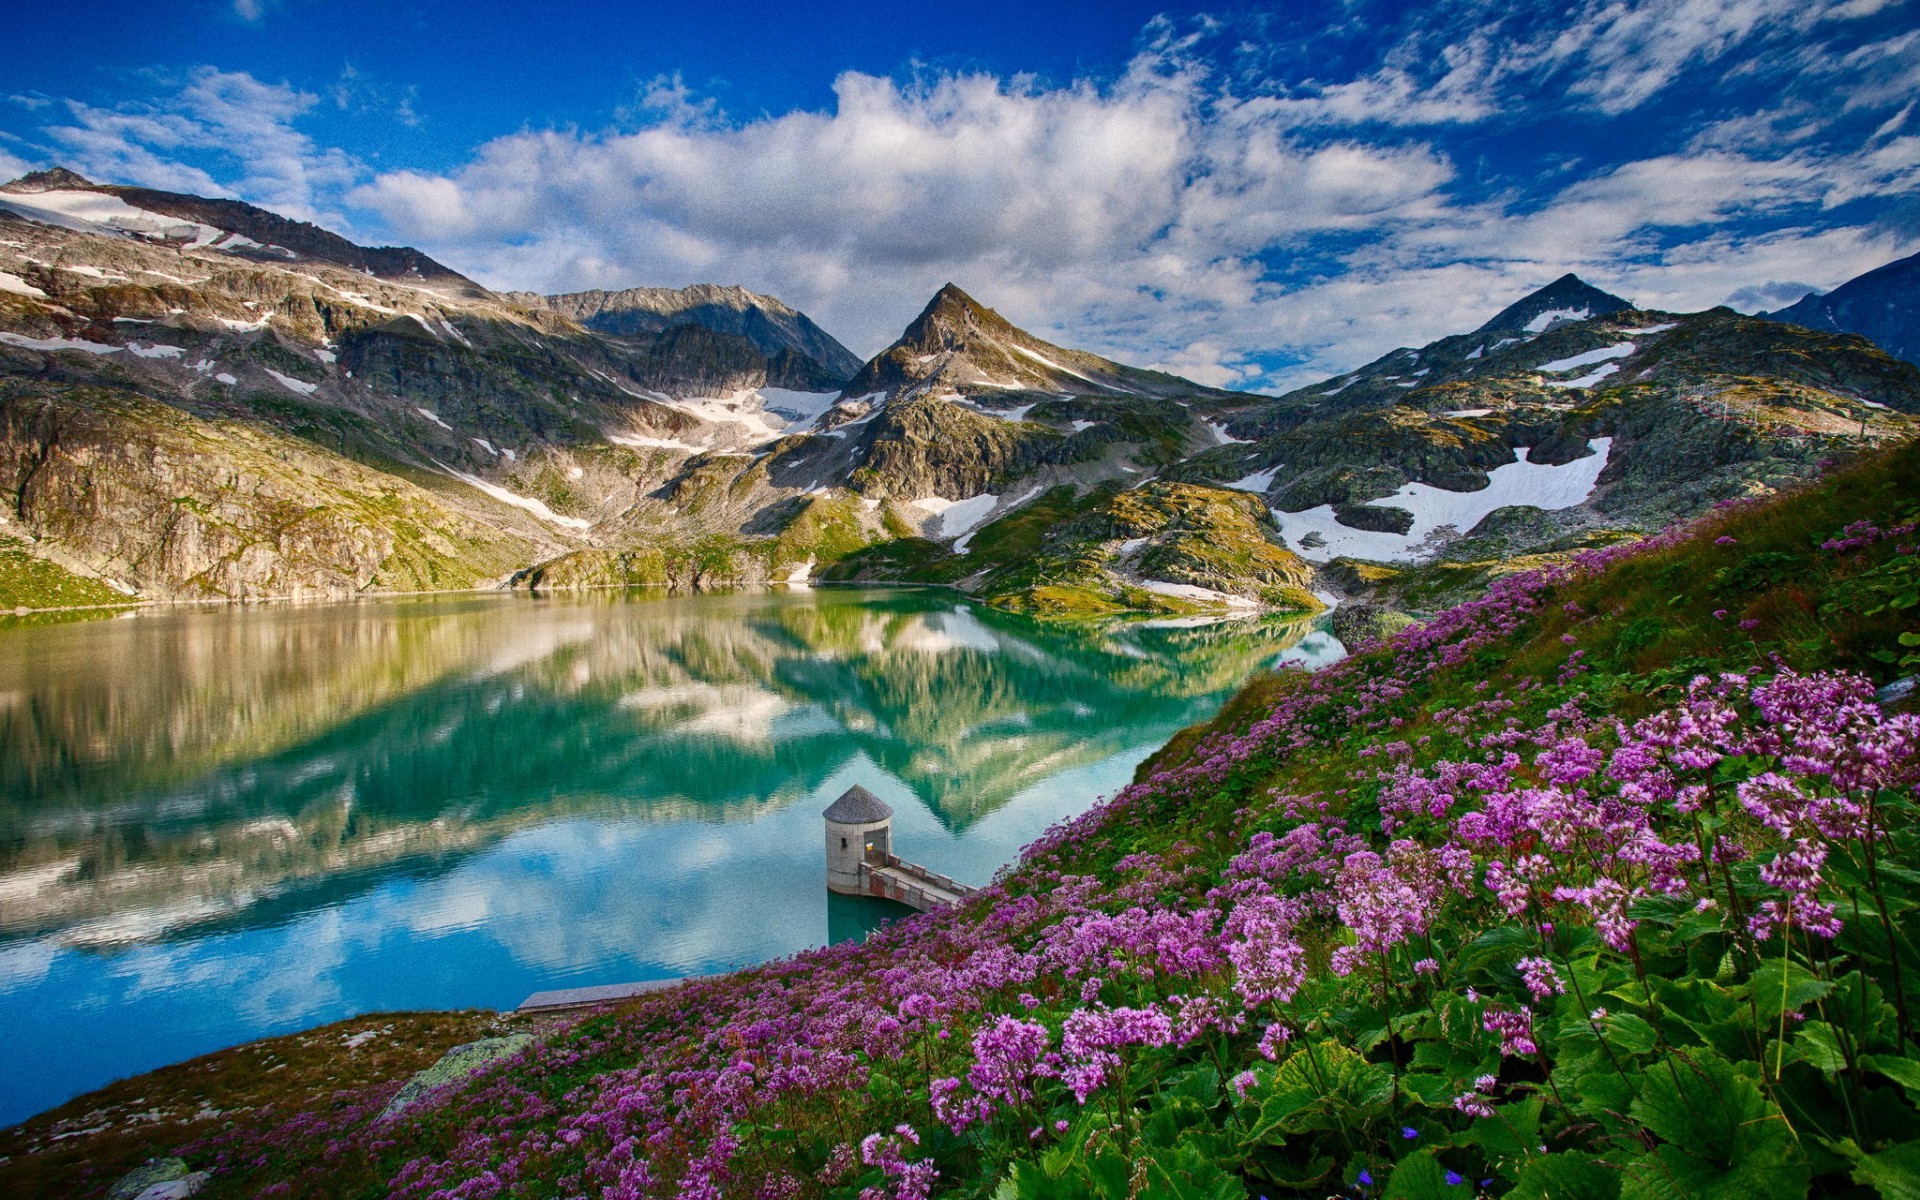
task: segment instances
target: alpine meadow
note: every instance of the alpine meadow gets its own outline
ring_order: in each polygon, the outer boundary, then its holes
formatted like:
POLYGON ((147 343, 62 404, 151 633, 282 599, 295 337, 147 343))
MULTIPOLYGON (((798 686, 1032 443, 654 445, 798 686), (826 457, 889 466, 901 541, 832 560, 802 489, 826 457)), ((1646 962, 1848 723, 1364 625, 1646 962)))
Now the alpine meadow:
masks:
POLYGON ((894 5, 476 5, 197 0, 135 21, 89 4, 12 13, 0 61, 0 699, 0 1193, 28 1198, 442 1200, 1913 1200, 1920 1195, 1920 42, 1920 0, 1667 0, 984 4, 908 15, 894 5))

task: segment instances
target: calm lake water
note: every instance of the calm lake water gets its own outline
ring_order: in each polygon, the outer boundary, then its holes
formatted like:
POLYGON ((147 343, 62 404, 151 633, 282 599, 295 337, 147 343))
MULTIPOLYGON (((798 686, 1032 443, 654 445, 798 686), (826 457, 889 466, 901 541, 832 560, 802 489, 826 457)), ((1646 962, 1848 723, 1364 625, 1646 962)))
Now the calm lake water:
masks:
POLYGON ((0 1127, 124 1075, 251 1039, 384 1009, 514 1006, 535 990, 711 973, 859 934, 905 909, 825 892, 820 809, 859 783, 893 804, 898 851, 966 883, 981 884, 1047 826, 1125 785, 1138 762, 1179 728, 1210 716, 1248 674, 1283 660, 1326 662, 1341 652, 1326 632, 1301 622, 1047 624, 996 613, 940 591, 826 589, 716 596, 468 596, 326 605, 163 611, 79 624, 0 629, 0 1028, 0 1127))

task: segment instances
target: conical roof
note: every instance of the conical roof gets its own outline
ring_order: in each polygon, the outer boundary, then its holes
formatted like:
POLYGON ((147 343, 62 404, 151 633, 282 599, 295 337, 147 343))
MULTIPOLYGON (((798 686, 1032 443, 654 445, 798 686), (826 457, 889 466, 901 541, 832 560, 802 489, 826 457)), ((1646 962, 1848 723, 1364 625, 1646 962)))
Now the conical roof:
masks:
POLYGON ((826 820, 844 824, 864 824, 890 819, 893 813, 891 808, 865 788, 855 784, 823 812, 826 820))

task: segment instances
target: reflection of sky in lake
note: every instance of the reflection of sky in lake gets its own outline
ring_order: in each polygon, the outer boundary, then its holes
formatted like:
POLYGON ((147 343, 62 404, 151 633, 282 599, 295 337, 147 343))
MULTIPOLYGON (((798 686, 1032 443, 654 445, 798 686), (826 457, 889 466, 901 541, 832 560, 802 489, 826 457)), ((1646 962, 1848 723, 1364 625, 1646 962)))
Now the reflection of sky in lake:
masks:
POLYGON ((895 844, 916 861, 979 884, 1049 825, 1126 784, 1139 760, 1178 728, 1204 718, 1246 674, 1280 660, 1323 661, 1324 634, 1253 623, 1201 630, 1063 629, 956 605, 950 595, 824 591, 808 595, 529 604, 504 600, 252 610, 0 634, 0 736, 16 757, 3 782, 28 796, 0 810, 0 844, 19 846, 0 866, 0 1019, 15 1036, 0 1075, 0 1121, 15 1120, 106 1080, 251 1038, 388 1008, 510 1007, 535 990, 701 973, 780 956, 856 930, 883 910, 825 893, 819 810, 856 782, 895 806, 895 844))

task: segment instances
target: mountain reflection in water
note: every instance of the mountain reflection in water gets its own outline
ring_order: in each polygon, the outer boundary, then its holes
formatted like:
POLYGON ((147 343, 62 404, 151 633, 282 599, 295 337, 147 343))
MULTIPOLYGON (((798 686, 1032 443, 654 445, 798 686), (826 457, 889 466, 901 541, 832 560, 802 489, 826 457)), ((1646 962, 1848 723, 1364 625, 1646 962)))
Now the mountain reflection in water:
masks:
POLYGON ((1179 728, 1206 718, 1247 676, 1286 658, 1313 664, 1341 653, 1328 634, 1302 622, 1050 624, 999 613, 937 591, 824 589, 720 596, 487 596, 143 614, 133 619, 0 631, 0 1015, 25 1043, 0 1070, 0 1124, 113 1078, 242 1040, 383 1008, 509 1006, 534 989, 698 973, 779 956, 898 914, 858 900, 829 909, 820 859, 818 810, 849 784, 862 782, 896 807, 896 845, 934 869, 980 884, 1046 826, 1125 784, 1137 762, 1179 728))

